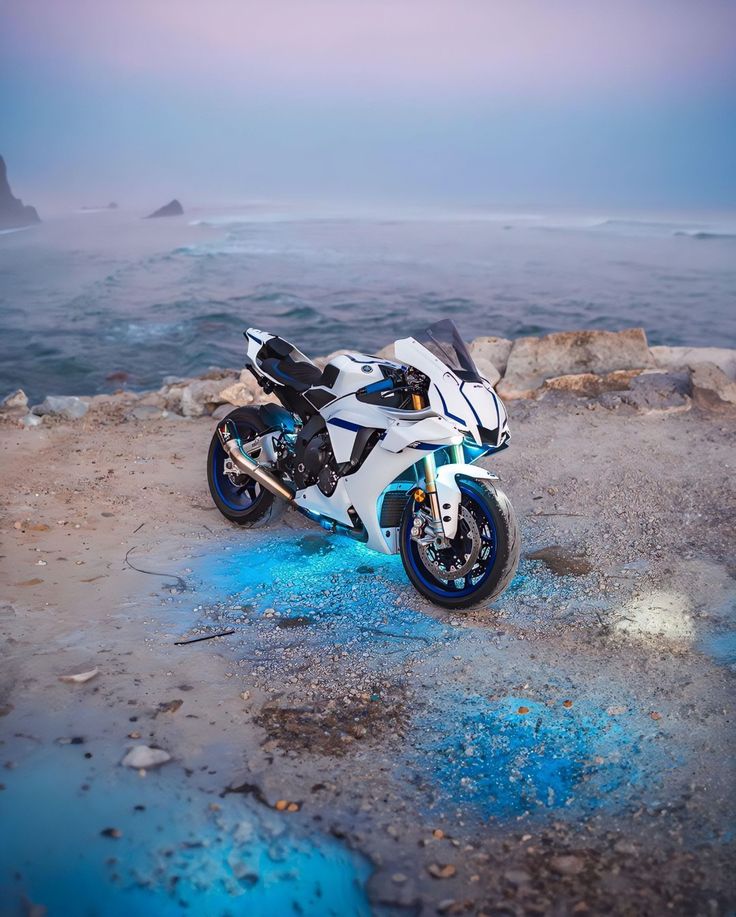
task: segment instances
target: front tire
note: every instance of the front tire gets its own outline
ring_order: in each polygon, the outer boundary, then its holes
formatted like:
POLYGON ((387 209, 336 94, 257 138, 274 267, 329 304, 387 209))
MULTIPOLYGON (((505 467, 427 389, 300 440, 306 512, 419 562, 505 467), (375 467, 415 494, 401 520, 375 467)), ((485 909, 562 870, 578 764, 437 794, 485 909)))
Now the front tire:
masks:
MULTIPOLYGON (((461 512, 465 514, 481 543, 477 559, 468 573, 458 578, 452 578, 449 565, 443 566, 443 551, 422 550, 420 546, 411 536, 414 500, 410 500, 405 508, 400 529, 400 552, 406 573, 415 588, 425 597, 435 604, 448 608, 466 608, 486 600, 491 601, 499 596, 511 582, 519 563, 520 541, 515 514, 509 499, 503 491, 476 479, 460 478, 458 484, 461 494, 461 512)), ((451 544, 453 562, 463 553, 467 540, 459 522, 458 534, 451 544)))
MULTIPOLYGON (((216 430, 210 444, 207 463, 207 474, 210 493, 215 504, 223 516, 235 524, 246 527, 265 524, 282 513, 286 503, 265 489, 251 477, 244 475, 230 476, 225 473, 224 464, 227 457, 216 430)), ((268 429, 256 408, 243 407, 232 411, 223 419, 233 421, 243 444, 268 429)), ((258 458, 257 452, 253 458, 258 458)))

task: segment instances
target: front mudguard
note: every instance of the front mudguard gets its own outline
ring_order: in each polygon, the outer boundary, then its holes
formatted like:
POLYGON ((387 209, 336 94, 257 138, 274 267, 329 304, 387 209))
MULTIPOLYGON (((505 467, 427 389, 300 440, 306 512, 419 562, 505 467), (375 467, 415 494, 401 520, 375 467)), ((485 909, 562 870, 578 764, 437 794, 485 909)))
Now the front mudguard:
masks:
POLYGON ((498 481, 498 476, 478 466, 467 464, 454 463, 441 466, 436 471, 436 485, 441 514, 444 533, 449 540, 453 540, 457 532, 459 508, 461 500, 461 494, 457 481, 458 477, 492 481, 498 481))

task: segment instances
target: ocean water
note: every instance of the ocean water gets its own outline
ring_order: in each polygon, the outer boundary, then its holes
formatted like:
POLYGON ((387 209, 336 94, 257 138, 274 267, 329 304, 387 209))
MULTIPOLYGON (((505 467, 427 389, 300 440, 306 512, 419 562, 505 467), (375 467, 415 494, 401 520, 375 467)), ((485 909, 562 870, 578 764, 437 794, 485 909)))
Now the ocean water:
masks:
POLYGON ((242 330, 250 324, 280 333, 316 357, 343 346, 369 352, 443 317, 453 317, 467 339, 488 333, 510 337, 576 328, 615 329, 642 324, 653 344, 736 346, 736 218, 622 219, 535 214, 469 214, 356 215, 251 205, 235 210, 203 209, 175 219, 143 220, 140 213, 121 211, 80 212, 48 219, 39 226, 0 235, 0 394, 22 385, 33 400, 48 394, 89 394, 113 390, 123 384, 136 390, 158 386, 165 375, 192 375, 213 366, 241 367, 244 353, 242 330))

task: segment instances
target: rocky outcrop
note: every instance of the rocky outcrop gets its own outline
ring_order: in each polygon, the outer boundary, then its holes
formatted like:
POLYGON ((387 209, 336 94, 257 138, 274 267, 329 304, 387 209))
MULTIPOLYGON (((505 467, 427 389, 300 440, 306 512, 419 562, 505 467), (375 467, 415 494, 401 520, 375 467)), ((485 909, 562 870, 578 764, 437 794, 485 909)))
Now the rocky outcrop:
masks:
POLYGON ((183 215, 184 212, 181 204, 176 198, 167 204, 156 210, 147 217, 148 219, 153 218, 175 216, 183 215))
POLYGON ((726 348, 710 347, 678 347, 654 346, 649 349, 657 367, 668 370, 683 371, 702 363, 707 363, 717 366, 731 381, 736 381, 736 350, 726 348))
MULTIPOLYGON (((639 328, 621 332, 567 332, 512 342, 502 338, 486 337, 474 340, 469 347, 481 373, 495 384, 504 366, 506 374, 496 387, 504 398, 580 399, 591 411, 597 408, 643 414, 688 411, 693 404, 708 410, 729 410, 736 406, 736 350, 713 348, 647 348, 645 335, 639 328), (705 355, 714 356, 718 363, 702 360, 705 355), (673 367, 664 372, 656 363, 673 367), (684 359, 696 361, 682 366, 684 359)), ((234 408, 275 401, 275 395, 266 395, 248 370, 213 369, 195 378, 166 377, 159 390, 137 393, 128 390, 88 397, 50 396, 28 411, 28 399, 20 389, 0 401, 0 421, 31 427, 88 417, 103 425, 154 418, 175 418, 222 417, 234 408)), ((344 350, 317 359, 313 361, 321 367, 344 350)), ((392 344, 378 352, 381 357, 394 359, 392 344)), ((127 373, 111 373, 112 381, 126 381, 127 373)))
POLYGON ((499 394, 507 399, 532 397, 547 379, 571 374, 592 373, 598 375, 620 370, 643 369, 654 365, 643 329, 635 328, 619 332, 595 331, 559 332, 540 337, 524 337, 514 341, 509 354, 505 373, 498 387, 499 394))
POLYGON ((736 406, 736 382, 732 381, 720 367, 713 363, 705 362, 700 362, 691 367, 691 380, 694 402, 700 407, 711 410, 721 410, 736 406))
POLYGON ((0 229, 9 229, 20 228, 39 223, 40 219, 35 208, 28 205, 24 205, 20 199, 14 197, 8 184, 6 165, 4 159, 0 155, 0 229))

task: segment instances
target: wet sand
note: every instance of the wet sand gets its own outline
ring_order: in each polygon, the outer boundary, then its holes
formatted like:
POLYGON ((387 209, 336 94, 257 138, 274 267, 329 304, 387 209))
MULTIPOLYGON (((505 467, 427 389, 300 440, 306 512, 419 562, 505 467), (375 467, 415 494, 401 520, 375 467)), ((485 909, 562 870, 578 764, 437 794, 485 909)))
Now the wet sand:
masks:
POLYGON ((116 422, 99 414, 25 431, 8 423, 0 428, 3 477, 0 711, 0 820, 16 829, 17 844, 0 854, 1 913, 22 913, 23 899, 55 913, 81 914, 93 900, 105 914, 193 912, 451 914, 726 914, 733 908, 734 744, 734 452, 736 421, 732 413, 628 414, 567 397, 511 404, 512 447, 486 464, 499 473, 521 519, 525 556, 513 585, 495 604, 462 615, 427 605, 409 586, 398 558, 381 557, 348 540, 328 535, 290 511, 272 528, 239 531, 220 518, 207 494, 204 463, 213 420, 178 418, 116 422), (144 775, 118 765, 130 745, 144 743, 169 751, 172 761, 144 775), (94 669, 100 672, 85 684, 61 683, 57 676, 94 669), (230 636, 179 646, 175 642, 228 630, 230 636))

